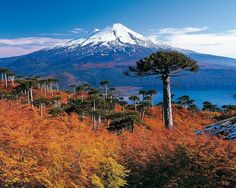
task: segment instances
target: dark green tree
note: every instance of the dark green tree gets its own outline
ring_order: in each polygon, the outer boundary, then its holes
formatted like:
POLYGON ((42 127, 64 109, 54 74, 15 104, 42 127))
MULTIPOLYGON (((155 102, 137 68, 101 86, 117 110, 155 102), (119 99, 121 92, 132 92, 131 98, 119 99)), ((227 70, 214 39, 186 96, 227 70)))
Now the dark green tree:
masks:
POLYGON ((233 110, 236 110, 236 105, 223 105, 221 108, 226 112, 233 110))
POLYGON ((153 89, 152 90, 148 90, 147 93, 149 96, 150 94, 150 106, 153 106, 153 96, 157 94, 157 91, 153 89))
POLYGON ((122 106, 122 110, 124 113, 125 109, 125 106, 128 104, 127 101, 124 100, 124 97, 119 97, 119 101, 117 102, 122 106))
POLYGON ((133 101, 134 105, 134 109, 136 112, 137 108, 137 101, 139 101, 139 97, 137 96, 130 96, 129 99, 131 101, 133 101))
POLYGON ((128 130, 132 132, 134 131, 134 123, 141 123, 140 119, 137 113, 133 112, 115 112, 111 114, 108 117, 111 121, 108 128, 106 128, 110 131, 118 133, 122 133, 123 130, 128 130))
POLYGON ((206 101, 202 103, 203 105, 203 106, 202 110, 205 111, 213 112, 221 110, 217 107, 217 105, 210 103, 212 102, 206 101))
POLYGON ((108 87, 109 81, 108 80, 104 80, 99 83, 103 86, 104 86, 105 90, 105 98, 109 97, 108 96, 108 87))
POLYGON ((70 85, 70 88, 72 88, 73 92, 74 95, 76 92, 76 90, 77 86, 75 85, 70 85))
POLYGON ((159 75, 163 83, 163 98, 164 112, 165 124, 166 128, 170 128, 173 126, 172 111, 171 102, 170 79, 171 76, 178 76, 185 71, 195 72, 199 69, 198 68, 197 62, 188 57, 182 53, 177 51, 156 51, 158 52, 154 53, 147 57, 138 61, 134 67, 129 67, 129 69, 125 74, 125 75, 136 76, 144 76, 159 75))
POLYGON ((140 90, 138 94, 141 95, 142 95, 142 100, 144 101, 146 95, 148 94, 146 90, 140 90))
POLYGON ((178 104, 182 107, 180 108, 186 107, 187 109, 190 105, 194 104, 195 100, 191 99, 190 98, 189 96, 185 95, 182 96, 177 99, 177 104, 178 104))

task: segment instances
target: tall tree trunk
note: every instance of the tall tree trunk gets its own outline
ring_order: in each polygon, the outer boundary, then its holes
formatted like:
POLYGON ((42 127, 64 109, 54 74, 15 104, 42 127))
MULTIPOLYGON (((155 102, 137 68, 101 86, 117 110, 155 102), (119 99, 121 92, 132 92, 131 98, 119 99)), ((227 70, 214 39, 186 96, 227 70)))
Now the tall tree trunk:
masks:
POLYGON ((40 104, 40 116, 43 116, 43 106, 44 105, 40 104))
POLYGON ((53 88, 53 83, 50 83, 50 87, 51 95, 53 96, 54 95, 53 88))
POLYGON ((14 84, 14 76, 9 77, 11 78, 11 83, 13 87, 14 84))
POLYGON ((143 110, 141 116, 141 121, 143 122, 145 114, 145 110, 143 110))
POLYGON ((95 99, 93 102, 93 117, 92 115, 93 123, 93 128, 95 131, 96 127, 96 115, 95 117, 96 106, 95 99))
POLYGON ((96 119, 95 115, 92 116, 93 124, 93 130, 96 130, 96 119))
POLYGON ((7 88, 8 87, 8 83, 7 74, 5 74, 5 87, 7 88))
POLYGON ((161 107, 162 109, 162 122, 164 122, 164 107, 163 103, 161 107))
POLYGON ((136 100, 134 102, 134 107, 135 113, 137 111, 136 100))
POLYGON ((43 86, 40 86, 40 89, 42 95, 43 93, 43 86))
POLYGON ((170 76, 168 75, 164 75, 163 78, 163 100, 164 112, 164 116, 165 124, 166 128, 171 128, 173 125, 172 113, 171 100, 170 82, 170 76))
POLYGON ((105 86, 105 97, 107 100, 108 92, 108 88, 106 84, 105 86))
POLYGON ((82 96, 82 102, 84 102, 84 97, 83 92, 81 98, 82 96))
POLYGON ((99 114, 98 119, 98 126, 97 126, 99 130, 101 127, 101 116, 99 114))
POLYGON ((47 87, 48 86, 44 85, 44 95, 47 96, 47 87))
POLYGON ((29 105, 30 103, 30 92, 31 91, 27 90, 27 101, 29 105))
POLYGON ((155 106, 153 104, 153 95, 151 95, 151 107, 155 106))
POLYGON ((31 86, 30 91, 30 99, 32 103, 34 101, 33 96, 33 90, 31 86))
POLYGON ((58 106, 57 100, 54 100, 55 106, 56 109, 58 106))

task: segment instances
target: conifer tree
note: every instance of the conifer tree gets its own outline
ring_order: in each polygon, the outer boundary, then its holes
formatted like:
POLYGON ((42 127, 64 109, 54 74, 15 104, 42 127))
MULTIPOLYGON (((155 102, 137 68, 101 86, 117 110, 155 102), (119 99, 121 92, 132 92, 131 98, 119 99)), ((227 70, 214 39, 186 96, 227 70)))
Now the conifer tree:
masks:
POLYGON ((127 72, 125 72, 125 75, 132 76, 148 76, 155 75, 162 80, 163 84, 163 98, 164 114, 165 124, 166 128, 171 128, 173 125, 172 113, 171 100, 170 81, 170 77, 175 76, 180 76, 182 72, 186 71, 195 72, 199 69, 198 68, 197 62, 188 57, 182 53, 177 51, 158 51, 143 59, 139 60, 136 64, 136 66, 131 66, 127 72))

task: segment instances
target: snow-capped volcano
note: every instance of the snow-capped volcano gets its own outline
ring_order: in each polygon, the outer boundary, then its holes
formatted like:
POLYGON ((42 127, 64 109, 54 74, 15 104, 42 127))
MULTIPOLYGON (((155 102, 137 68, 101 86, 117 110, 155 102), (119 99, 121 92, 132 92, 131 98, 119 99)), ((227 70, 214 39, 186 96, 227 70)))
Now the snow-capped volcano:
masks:
MULTIPOLYGON (((138 59, 153 52, 157 50, 164 49, 174 49, 169 46, 160 46, 154 43, 147 38, 140 34, 128 28, 120 23, 116 23, 111 26, 109 26, 87 38, 73 39, 73 40, 58 44, 52 47, 44 49, 36 53, 37 55, 40 53, 46 54, 47 58, 57 58, 60 54, 60 58, 70 58, 79 59, 88 58, 95 63, 101 56, 103 57, 107 57, 107 61, 117 61, 118 58, 123 61, 128 58, 138 59)), ((103 58, 104 62, 105 58, 103 58)))
POLYGON ((80 48, 89 47, 99 46, 103 47, 116 49, 117 48, 123 48, 127 46, 134 46, 148 48, 170 48, 172 47, 166 45, 160 46, 162 45, 155 44, 150 40, 142 35, 128 28, 120 23, 116 23, 111 26, 109 26, 87 38, 84 38, 74 39, 70 41, 58 44, 55 45, 55 46, 44 49, 45 50, 51 50, 55 48, 57 49, 60 48, 67 48, 71 50, 80 47, 80 48))
POLYGON ((82 46, 91 45, 96 45, 98 44, 107 46, 112 45, 119 45, 124 46, 128 44, 132 45, 136 45, 146 47, 153 47, 156 45, 147 39, 142 35, 133 31, 125 26, 119 23, 116 23, 111 26, 106 28, 94 35, 89 38, 82 43, 82 46))
POLYGON ((176 48, 163 44, 158 44, 151 41, 146 37, 134 31, 119 23, 116 23, 97 32, 92 34, 91 37, 75 39, 62 43, 56 45, 52 47, 43 49, 27 55, 12 58, 0 59, 0 63, 2 67, 6 67, 21 75, 31 75, 52 76, 57 78, 60 80, 62 85, 75 84, 81 81, 85 81, 95 85, 99 83, 100 80, 108 80, 115 85, 123 86, 128 85, 150 87, 158 84, 156 79, 151 78, 139 79, 125 77, 121 74, 131 65, 134 65, 136 61, 147 56, 156 51, 161 50, 175 50, 180 51, 198 61, 201 67, 201 71, 188 79, 181 79, 178 85, 185 87, 197 87, 201 86, 212 87, 224 85, 235 86, 236 72, 236 60, 234 59, 197 53, 192 51, 176 48))

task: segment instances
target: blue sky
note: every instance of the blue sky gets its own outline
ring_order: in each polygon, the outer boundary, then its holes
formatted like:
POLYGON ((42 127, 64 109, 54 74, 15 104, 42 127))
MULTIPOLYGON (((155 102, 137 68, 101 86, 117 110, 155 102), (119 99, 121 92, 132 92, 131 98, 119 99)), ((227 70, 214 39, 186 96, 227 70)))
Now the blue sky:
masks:
POLYGON ((96 28, 100 29, 117 22, 122 23, 128 27, 149 37, 155 40, 184 48, 190 48, 197 51, 235 57, 233 49, 236 49, 236 27, 236 0, 0 0, 0 57, 22 54, 30 52, 59 42, 63 39, 69 39, 84 36, 86 33, 91 32, 96 28), (209 45, 213 49, 209 50, 209 45), (210 44, 206 43, 208 39, 210 44), (224 46, 221 50, 220 46, 224 46))

